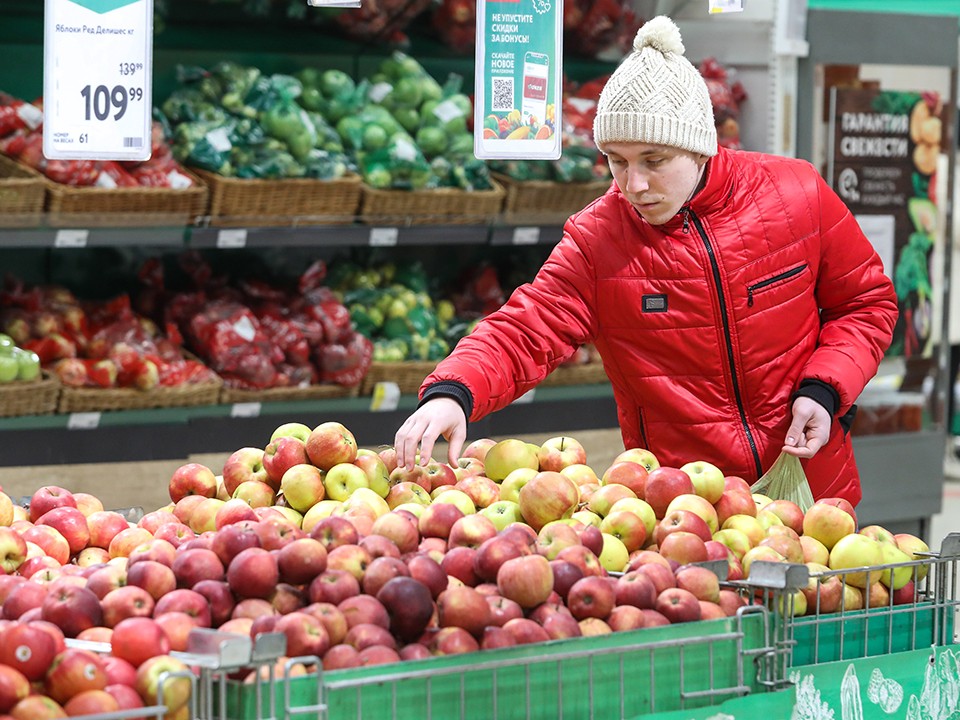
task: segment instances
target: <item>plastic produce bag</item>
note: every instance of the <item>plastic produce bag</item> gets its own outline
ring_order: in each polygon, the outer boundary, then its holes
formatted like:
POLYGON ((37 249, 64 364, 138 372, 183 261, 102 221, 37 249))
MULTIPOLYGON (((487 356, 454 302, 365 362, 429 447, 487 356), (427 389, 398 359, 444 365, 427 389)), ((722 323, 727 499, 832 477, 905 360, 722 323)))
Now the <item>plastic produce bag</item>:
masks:
POLYGON ((290 76, 280 76, 274 75, 271 79, 276 96, 276 101, 260 117, 261 124, 267 135, 286 143, 292 155, 299 160, 304 159, 317 142, 317 132, 306 111, 297 104, 296 99, 302 92, 301 82, 290 76))
POLYGON ((814 499, 801 464, 799 458, 782 452, 771 468, 755 483, 750 488, 751 492, 765 495, 775 500, 780 499, 790 500, 795 503, 805 512, 813 505, 814 499))

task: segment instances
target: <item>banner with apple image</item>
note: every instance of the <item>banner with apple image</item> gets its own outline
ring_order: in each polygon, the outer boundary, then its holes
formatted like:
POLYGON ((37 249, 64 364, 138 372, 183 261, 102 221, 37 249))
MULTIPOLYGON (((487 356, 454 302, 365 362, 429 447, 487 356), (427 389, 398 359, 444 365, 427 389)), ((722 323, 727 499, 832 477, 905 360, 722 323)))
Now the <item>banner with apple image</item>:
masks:
POLYGON ((882 257, 887 272, 894 281, 900 311, 889 355, 928 356, 932 351, 934 298, 929 265, 933 246, 942 236, 936 199, 937 169, 942 147, 950 147, 943 130, 948 124, 948 111, 938 93, 843 88, 831 88, 830 139, 827 179, 854 214, 882 257))

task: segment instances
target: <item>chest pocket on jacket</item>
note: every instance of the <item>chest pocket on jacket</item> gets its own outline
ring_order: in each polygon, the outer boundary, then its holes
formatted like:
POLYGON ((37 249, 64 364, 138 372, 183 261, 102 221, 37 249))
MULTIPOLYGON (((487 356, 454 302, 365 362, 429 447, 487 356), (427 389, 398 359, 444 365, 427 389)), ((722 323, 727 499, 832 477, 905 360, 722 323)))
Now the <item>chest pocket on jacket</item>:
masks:
POLYGON ((785 284, 801 275, 807 267, 808 263, 804 263, 779 273, 771 277, 748 284, 747 289, 747 307, 753 307, 755 296, 767 290, 771 290, 778 285, 785 284))

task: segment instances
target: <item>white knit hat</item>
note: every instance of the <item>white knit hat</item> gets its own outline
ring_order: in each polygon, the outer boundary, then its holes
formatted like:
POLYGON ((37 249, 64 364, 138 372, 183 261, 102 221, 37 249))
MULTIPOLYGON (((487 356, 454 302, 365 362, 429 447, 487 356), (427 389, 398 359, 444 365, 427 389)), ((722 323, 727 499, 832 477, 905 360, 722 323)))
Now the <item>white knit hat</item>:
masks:
POLYGON ((613 73, 600 94, 594 126, 594 139, 598 146, 607 142, 639 142, 677 147, 708 156, 717 154, 717 136, 711 102, 706 84, 699 72, 683 55, 684 47, 678 27, 667 16, 658 16, 645 23, 639 30, 634 41, 634 50, 613 73))

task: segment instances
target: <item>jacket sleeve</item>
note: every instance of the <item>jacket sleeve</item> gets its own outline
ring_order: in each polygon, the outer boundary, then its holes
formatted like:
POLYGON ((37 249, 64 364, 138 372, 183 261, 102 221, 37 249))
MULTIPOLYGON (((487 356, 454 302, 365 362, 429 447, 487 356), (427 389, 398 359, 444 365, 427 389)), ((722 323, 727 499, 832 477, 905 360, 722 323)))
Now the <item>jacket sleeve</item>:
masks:
POLYGON ((420 396, 432 384, 443 380, 459 382, 469 390, 473 400, 473 409, 469 420, 474 421, 504 407, 539 383, 581 345, 591 340, 596 334, 595 299, 595 272, 582 235, 572 217, 565 226, 563 236, 531 283, 519 287, 502 307, 482 320, 470 335, 462 339, 451 354, 425 379, 420 389, 420 396))
POLYGON ((821 313, 821 328, 816 349, 805 365, 801 377, 819 380, 833 387, 839 395, 839 415, 846 413, 878 369, 879 363, 891 343, 898 312, 893 282, 884 274, 881 260, 844 203, 814 171, 820 210, 820 256, 816 294, 821 313))

